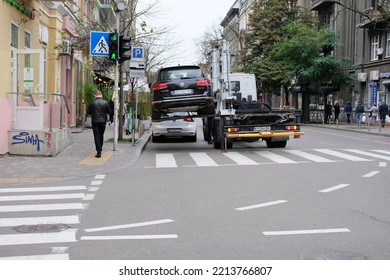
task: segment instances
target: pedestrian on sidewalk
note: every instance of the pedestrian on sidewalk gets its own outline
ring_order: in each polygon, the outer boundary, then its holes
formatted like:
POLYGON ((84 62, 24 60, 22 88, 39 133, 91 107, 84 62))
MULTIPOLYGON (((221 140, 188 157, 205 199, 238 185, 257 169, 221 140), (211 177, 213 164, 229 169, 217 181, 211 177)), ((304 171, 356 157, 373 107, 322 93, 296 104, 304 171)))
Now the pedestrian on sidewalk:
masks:
POLYGON ((370 109, 369 117, 370 115, 372 119, 371 122, 372 120, 372 127, 374 127, 375 129, 377 117, 379 109, 378 108, 376 103, 374 103, 370 109))
POLYGON ((348 101, 347 105, 345 106, 344 110, 346 114, 347 120, 347 124, 350 124, 351 122, 351 116, 353 109, 351 103, 348 101))
POLYGON ((364 110, 365 110, 363 104, 359 101, 358 103, 355 112, 356 110, 356 115, 357 125, 361 126, 364 110))
POLYGON ((334 109, 335 117, 334 122, 335 124, 339 122, 340 106, 338 102, 336 100, 336 103, 334 105, 334 109))
POLYGON ((385 125, 386 115, 387 117, 388 111, 388 106, 385 101, 382 101, 379 107, 379 111, 381 126, 384 127, 385 125))
POLYGON ((93 132, 96 151, 97 153, 95 157, 99 158, 101 157, 102 149, 104 141, 104 134, 108 117, 111 113, 110 107, 108 101, 104 100, 102 94, 100 90, 96 90, 95 95, 95 99, 92 101, 87 110, 87 114, 91 114, 93 132))
POLYGON ((332 106, 330 101, 329 100, 328 104, 325 105, 325 114, 324 118, 325 116, 324 123, 326 124, 330 123, 330 121, 332 114, 332 106))

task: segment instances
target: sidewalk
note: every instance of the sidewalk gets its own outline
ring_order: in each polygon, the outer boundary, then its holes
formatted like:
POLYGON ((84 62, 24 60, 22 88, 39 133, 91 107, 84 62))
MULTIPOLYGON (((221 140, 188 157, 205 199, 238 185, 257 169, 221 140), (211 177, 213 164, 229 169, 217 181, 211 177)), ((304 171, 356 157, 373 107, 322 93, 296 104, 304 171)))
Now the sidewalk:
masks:
MULTIPOLYGON (((131 165, 138 159, 142 151, 148 142, 151 135, 151 129, 144 134, 141 139, 137 141, 135 146, 132 146, 131 142, 126 143, 118 142, 118 150, 113 152, 113 142, 107 141, 113 138, 113 125, 106 128, 105 137, 106 142, 104 144, 102 158, 98 159, 94 157, 96 153, 94 145, 92 129, 84 129, 76 128, 72 130, 73 144, 68 147, 55 157, 40 157, 18 156, 8 155, 0 156, 0 186, 11 184, 22 184, 53 181, 83 177, 98 174, 102 174, 131 165)), ((313 124, 302 125, 302 130, 305 131, 305 127, 321 127, 329 129, 344 131, 353 131, 359 133, 365 133, 382 135, 390 137, 390 125, 383 128, 369 128, 366 124, 359 126, 352 124, 340 123, 339 125, 331 124, 313 124)), ((124 136, 125 139, 129 139, 129 136, 124 136)))
MULTIPOLYGON (((118 142, 118 147, 117 151, 113 151, 113 137, 114 125, 106 127, 105 137, 105 141, 101 158, 94 158, 96 154, 93 137, 93 133, 91 128, 87 129, 76 128, 72 129, 72 138, 73 144, 54 157, 38 157, 7 155, 0 156, 0 185, 33 183, 69 179, 77 177, 83 177, 96 174, 101 174, 133 164, 137 160, 150 138, 150 131, 146 131, 140 140, 138 138, 134 147, 131 142, 118 142)), ((130 136, 126 136, 124 132, 124 138, 129 140, 130 136)))
POLYGON ((380 124, 376 125, 376 127, 374 128, 365 123, 359 126, 358 125, 354 123, 348 124, 345 122, 341 122, 337 125, 333 123, 329 124, 325 124, 319 123, 318 124, 314 123, 302 125, 302 130, 304 131, 305 126, 318 127, 328 128, 331 129, 345 131, 351 131, 359 133, 364 133, 381 135, 390 137, 390 124, 388 123, 387 122, 385 127, 380 127, 380 124))

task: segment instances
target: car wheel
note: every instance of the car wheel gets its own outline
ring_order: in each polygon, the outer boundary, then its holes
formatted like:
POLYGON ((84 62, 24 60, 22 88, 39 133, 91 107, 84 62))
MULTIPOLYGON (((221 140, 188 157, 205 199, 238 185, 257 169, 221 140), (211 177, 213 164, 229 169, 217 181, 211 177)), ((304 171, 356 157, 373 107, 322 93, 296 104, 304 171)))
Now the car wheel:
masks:
POLYGON ((161 139, 159 139, 161 138, 152 134, 152 141, 153 143, 157 143, 160 142, 161 139))
POLYGON ((193 135, 195 136, 190 136, 189 140, 190 138, 190 142, 196 142, 197 140, 197 134, 193 135))

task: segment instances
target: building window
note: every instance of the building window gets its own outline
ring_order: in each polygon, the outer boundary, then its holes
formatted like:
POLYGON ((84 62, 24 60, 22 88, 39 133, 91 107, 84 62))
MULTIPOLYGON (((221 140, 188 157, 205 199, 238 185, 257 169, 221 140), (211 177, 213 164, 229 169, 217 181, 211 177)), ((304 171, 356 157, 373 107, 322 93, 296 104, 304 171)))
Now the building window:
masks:
POLYGON ((390 32, 387 33, 386 48, 386 57, 390 57, 390 32))
POLYGON ((371 36, 371 61, 378 60, 378 56, 379 42, 379 35, 374 35, 376 36, 371 36))
MULTIPOLYGON (((25 32, 24 40, 25 44, 25 49, 30 49, 31 47, 31 34, 27 32, 25 32)), ((25 54, 25 65, 27 66, 31 66, 31 55, 29 54, 25 54)))
POLYGON ((19 29, 17 25, 11 23, 11 47, 16 48, 18 48, 18 33, 19 29))

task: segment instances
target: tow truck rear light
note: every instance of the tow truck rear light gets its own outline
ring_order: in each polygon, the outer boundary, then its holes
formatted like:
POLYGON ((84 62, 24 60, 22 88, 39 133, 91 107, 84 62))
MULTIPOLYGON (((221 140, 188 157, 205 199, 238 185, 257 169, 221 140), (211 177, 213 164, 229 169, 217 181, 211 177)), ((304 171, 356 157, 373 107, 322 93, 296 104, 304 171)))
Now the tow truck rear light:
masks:
POLYGON ((228 128, 227 130, 229 133, 238 132, 240 131, 240 128, 228 128))
POLYGON ((155 83, 153 86, 153 90, 159 90, 168 89, 168 85, 164 83, 155 83))
POLYGON ((209 80, 207 79, 203 79, 205 80, 201 80, 197 81, 197 86, 203 87, 206 86, 211 86, 211 84, 209 80))
POLYGON ((300 128, 300 126, 295 125, 291 125, 289 126, 285 126, 285 130, 289 131, 293 131, 301 129, 300 128))
POLYGON ((189 117, 185 117, 184 119, 183 117, 183 121, 188 122, 194 122, 193 118, 189 117))

